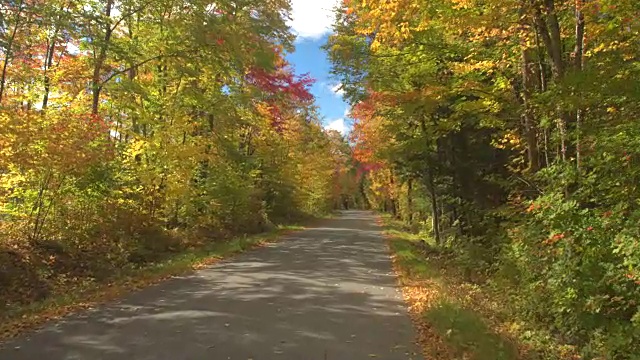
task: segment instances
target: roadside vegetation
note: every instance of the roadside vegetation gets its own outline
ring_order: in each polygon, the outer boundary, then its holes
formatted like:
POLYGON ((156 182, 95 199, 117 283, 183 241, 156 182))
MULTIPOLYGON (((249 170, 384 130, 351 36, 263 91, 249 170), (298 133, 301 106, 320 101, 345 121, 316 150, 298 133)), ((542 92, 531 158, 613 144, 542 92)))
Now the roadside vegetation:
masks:
MULTIPOLYGON (((640 2, 633 0, 531 0, 495 1, 345 0, 336 12, 335 30, 325 47, 333 63, 333 71, 352 106, 351 116, 356 120, 350 138, 361 181, 358 187, 360 202, 393 215, 419 237, 427 254, 413 253, 421 266, 438 268, 444 259, 473 286, 495 288, 496 301, 523 335, 540 342, 543 358, 567 359, 567 355, 554 353, 557 344, 567 345, 582 359, 638 359, 640 355, 640 191, 640 126, 637 120, 640 113, 640 2)), ((457 318, 476 330, 471 314, 452 304, 442 306, 446 313, 433 313, 430 320, 440 328, 457 318)), ((465 343, 476 343, 473 334, 451 332, 465 343)), ((447 279, 445 287, 455 287, 454 279, 447 279)))
POLYGON ((426 359, 441 359, 506 360, 579 359, 575 346, 563 344, 555 339, 552 332, 543 327, 535 327, 519 316, 517 305, 504 289, 494 284, 486 277, 481 274, 466 272, 467 267, 456 254, 440 247, 434 241, 427 241, 390 216, 386 216, 383 222, 386 238, 393 257, 394 268, 398 276, 398 280, 418 334, 418 339, 426 359))
MULTIPOLYGON (((0 316, 0 339, 10 338, 37 327, 51 320, 60 318, 79 310, 91 308, 125 295, 130 292, 149 286, 176 276, 186 275, 238 254, 279 240, 283 235, 304 229, 302 225, 288 225, 277 227, 267 232, 256 235, 236 237, 232 239, 212 241, 195 248, 185 250, 166 256, 163 260, 135 268, 113 269, 109 276, 97 281, 92 279, 78 278, 76 282, 68 284, 64 287, 56 287, 47 297, 40 300, 4 308, 0 316)), ((305 223, 313 223, 314 219, 307 219, 305 223)))

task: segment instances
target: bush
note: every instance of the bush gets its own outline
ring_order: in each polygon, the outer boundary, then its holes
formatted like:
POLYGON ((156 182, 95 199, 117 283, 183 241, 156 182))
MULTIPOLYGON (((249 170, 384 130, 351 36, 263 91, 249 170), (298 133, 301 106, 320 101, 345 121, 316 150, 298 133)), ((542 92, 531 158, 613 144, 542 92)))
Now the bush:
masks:
POLYGON ((583 208, 574 200, 565 200, 564 194, 551 193, 537 199, 528 209, 530 215, 527 221, 516 226, 511 232, 512 241, 505 253, 509 270, 503 273, 515 270, 519 277, 517 287, 520 291, 516 299, 521 306, 522 315, 536 319, 562 335, 568 342, 580 345, 586 357, 628 358, 629 354, 640 353, 640 327, 639 316, 640 282, 636 267, 639 251, 637 244, 637 222, 632 226, 634 215, 628 217, 613 211, 583 208))

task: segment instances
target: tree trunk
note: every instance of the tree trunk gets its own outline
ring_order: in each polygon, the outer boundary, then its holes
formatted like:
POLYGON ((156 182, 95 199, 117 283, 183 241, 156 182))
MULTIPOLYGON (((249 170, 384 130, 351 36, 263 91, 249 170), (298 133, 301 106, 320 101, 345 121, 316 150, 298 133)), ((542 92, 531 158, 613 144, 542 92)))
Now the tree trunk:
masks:
POLYGON ((395 186, 395 181, 394 177, 393 172, 391 172, 389 180, 390 180, 390 187, 391 191, 389 195, 390 205, 391 203, 391 210, 393 215, 396 220, 399 216, 398 208, 397 206, 397 202, 394 198, 392 194, 395 186))
POLYGON ((53 65, 53 61, 55 50, 56 41, 56 37, 58 32, 58 28, 56 28, 50 44, 47 49, 44 67, 44 80, 43 78, 44 86, 44 92, 42 104, 42 110, 46 110, 48 105, 51 83, 49 72, 53 65))
MULTIPOLYGON (((564 62, 562 56, 562 44, 560 27, 555 7, 555 0, 545 0, 546 22, 543 27, 545 29, 543 32, 543 40, 545 37, 545 33, 548 38, 545 42, 549 55, 552 60, 554 77, 557 80, 561 79, 564 75, 565 69, 564 62)), ((540 17, 537 18, 544 22, 544 20, 540 17)))
POLYGON ((413 221, 413 215, 412 194, 412 187, 413 183, 412 179, 409 179, 407 183, 407 210, 408 216, 407 223, 411 225, 413 221))
POLYGON ((534 173, 538 171, 540 167, 539 158, 539 154, 537 134, 537 124, 535 123, 534 114, 531 105, 531 95, 534 88, 534 73, 533 68, 535 65, 530 54, 531 50, 523 46, 522 51, 522 76, 523 88, 522 92, 523 104, 523 115, 525 135, 525 139, 527 144, 528 165, 528 171, 534 173))
MULTIPOLYGON (((555 0, 544 0, 544 6, 545 14, 543 15, 541 9, 537 8, 534 17, 535 23, 548 55, 551 60, 552 73, 554 81, 559 82, 562 80, 565 74, 565 66, 562 54, 562 43, 561 32, 557 14, 555 7, 555 0)), ((572 121, 570 113, 563 109, 558 108, 558 115, 557 126, 560 137, 560 151, 562 160, 565 161, 570 157, 571 152, 568 148, 567 132, 571 125, 572 121)))
POLYGON ((539 27, 534 26, 535 41, 537 50, 538 62, 538 68, 539 66, 538 72, 539 76, 538 91, 543 92, 547 91, 547 80, 546 71, 547 67, 546 67, 544 59, 544 55, 545 51, 542 44, 540 42, 540 31, 539 27))
POLYGON ((543 130, 543 134, 544 140, 543 138, 544 146, 544 152, 545 166, 549 166, 550 165, 549 152, 548 132, 548 131, 546 128, 543 130))
POLYGON ((430 196, 432 211, 432 221, 433 233, 434 239, 438 245, 442 245, 441 236, 439 227, 440 219, 437 201, 437 195, 435 191, 435 185, 434 180, 432 175, 429 171, 427 174, 427 186, 430 196))
MULTIPOLYGON (((584 49, 585 25, 585 19, 582 10, 584 4, 584 0, 576 0, 575 10, 576 26, 575 32, 576 42, 574 53, 574 65, 577 71, 583 71, 584 49)), ((581 127, 583 120, 583 116, 584 114, 582 109, 578 109, 576 113, 576 165, 579 171, 580 170, 581 164, 581 127)))
POLYGON ((361 195, 363 199, 364 204, 364 210, 368 210, 372 207, 371 206, 370 202, 366 194, 364 183, 364 181, 365 177, 363 175, 359 183, 359 188, 361 195))
POLYGON ((7 42, 4 61, 0 81, 0 104, 2 103, 3 97, 5 90, 8 65, 13 48, 13 44, 20 24, 20 17, 22 14, 24 0, 21 0, 18 4, 18 9, 17 13, 15 17, 15 25, 11 34, 7 42))
POLYGON ((523 112, 522 115, 524 125, 525 139, 527 145, 528 167, 528 171, 533 173, 538 171, 540 167, 539 162, 539 153, 537 137, 537 125, 535 124, 534 115, 531 105, 531 95, 535 90, 535 65, 531 55, 532 49, 528 46, 529 33, 530 29, 527 23, 525 15, 527 11, 527 2, 523 0, 521 3, 520 13, 521 63, 522 89, 523 112))
POLYGON ((98 115, 100 95, 102 88, 100 77, 104 63, 106 59, 107 52, 113 29, 109 20, 110 18, 114 0, 107 0, 106 2, 105 15, 107 19, 105 29, 104 43, 100 45, 93 70, 92 83, 92 114, 98 115))
MULTIPOLYGON (((132 131, 136 134, 140 134, 140 129, 137 118, 139 117, 135 112, 131 114, 131 127, 132 131)), ((128 78, 132 84, 137 76, 137 66, 132 61, 129 65, 128 78)), ((134 34, 133 26, 134 26, 133 20, 129 20, 127 24, 129 38, 133 41, 135 39, 134 34)))

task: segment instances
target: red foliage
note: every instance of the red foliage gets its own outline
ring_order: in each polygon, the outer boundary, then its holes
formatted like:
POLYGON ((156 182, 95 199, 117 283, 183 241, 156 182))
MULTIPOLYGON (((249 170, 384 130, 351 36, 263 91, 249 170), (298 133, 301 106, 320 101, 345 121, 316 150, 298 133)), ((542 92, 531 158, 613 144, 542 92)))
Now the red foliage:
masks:
POLYGON ((310 92, 310 88, 315 81, 309 74, 295 75, 292 67, 285 60, 280 57, 279 51, 274 50, 278 56, 276 68, 272 71, 261 68, 253 68, 246 77, 247 81, 259 90, 264 97, 264 101, 268 104, 272 117, 272 123, 274 127, 280 128, 283 120, 283 115, 287 110, 292 108, 301 103, 306 105, 310 103, 314 100, 314 96, 310 92))
POLYGON ((376 106, 380 100, 380 96, 376 93, 370 93, 367 99, 356 104, 352 109, 350 115, 354 120, 354 124, 350 136, 350 141, 354 144, 352 156, 354 160, 358 165, 357 170, 358 179, 363 174, 374 171, 378 171, 384 167, 384 164, 374 157, 377 149, 384 140, 380 132, 380 124, 376 119, 376 106))
POLYGON ((265 69, 255 68, 249 73, 247 77, 250 83, 257 87, 268 95, 283 96, 295 101, 308 102, 313 101, 314 97, 309 91, 309 87, 316 81, 307 74, 296 76, 289 66, 279 68, 272 72, 265 71, 265 69))
POLYGON ((378 133, 377 125, 374 120, 375 118, 375 100, 370 96, 367 100, 360 102, 354 106, 351 112, 351 117, 355 120, 352 132, 349 139, 355 144, 353 154, 354 159, 359 162, 367 165, 366 171, 374 170, 380 167, 373 159, 376 147, 379 143, 377 137, 378 133))

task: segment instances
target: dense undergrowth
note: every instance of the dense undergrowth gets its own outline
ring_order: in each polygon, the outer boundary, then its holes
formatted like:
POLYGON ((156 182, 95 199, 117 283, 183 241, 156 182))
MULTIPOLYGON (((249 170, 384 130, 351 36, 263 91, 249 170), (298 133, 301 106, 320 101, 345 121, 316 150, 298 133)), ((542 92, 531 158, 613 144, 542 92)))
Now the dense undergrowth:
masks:
POLYGON ((336 12, 335 30, 325 47, 333 63, 333 70, 352 106, 355 121, 351 137, 360 183, 357 194, 360 203, 391 213, 424 240, 435 239, 431 246, 455 260, 455 266, 469 282, 495 289, 514 321, 532 334, 541 329, 548 335, 550 350, 555 343, 570 345, 582 359, 636 359, 640 357, 640 174, 639 79, 640 73, 640 2, 633 0, 538 0, 496 1, 346 0, 336 12))
POLYGON ((468 261, 453 251, 439 247, 432 241, 426 241, 401 222, 386 215, 384 222, 386 237, 393 255, 395 268, 406 300, 418 331, 418 338, 426 358, 448 359, 505 360, 579 359, 576 347, 559 341, 549 329, 523 315, 518 305, 519 300, 513 297, 518 288, 495 283, 496 278, 480 273, 471 271, 468 261))

